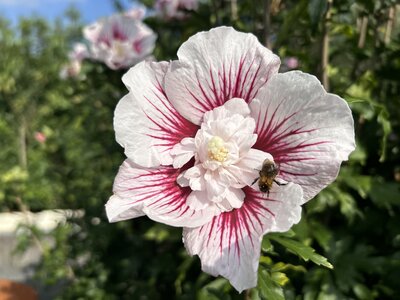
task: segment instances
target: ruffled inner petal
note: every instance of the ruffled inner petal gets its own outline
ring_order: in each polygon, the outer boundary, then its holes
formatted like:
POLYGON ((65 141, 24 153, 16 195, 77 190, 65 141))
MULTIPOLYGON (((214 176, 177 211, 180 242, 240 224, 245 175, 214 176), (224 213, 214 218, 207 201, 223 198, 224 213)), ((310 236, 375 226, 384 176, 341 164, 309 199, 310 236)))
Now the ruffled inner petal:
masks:
POLYGON ((173 164, 174 168, 179 168, 185 165, 195 154, 196 146, 195 148, 194 139, 192 138, 184 138, 171 149, 170 153, 173 157, 173 164))
POLYGON ((259 173, 262 168, 263 162, 267 159, 273 161, 273 157, 268 153, 260 150, 254 149, 250 149, 246 155, 242 157, 240 161, 234 165, 228 167, 227 169, 231 174, 235 174, 236 180, 244 185, 251 186, 255 183, 255 179, 259 178, 259 173))
POLYGON ((240 207, 243 203, 244 195, 241 189, 247 185, 251 185, 257 175, 256 169, 251 169, 255 165, 260 169, 265 158, 272 155, 251 148, 256 141, 257 135, 253 133, 255 129, 255 120, 249 116, 250 111, 248 104, 242 99, 236 98, 228 101, 223 105, 205 113, 204 120, 194 139, 184 139, 172 149, 171 153, 175 158, 174 165, 179 165, 186 162, 194 155, 195 159, 195 165, 184 172, 178 181, 181 186, 190 186, 193 191, 202 191, 208 200, 213 203, 222 211, 228 211, 240 207), (187 159, 181 159, 187 155, 187 159))

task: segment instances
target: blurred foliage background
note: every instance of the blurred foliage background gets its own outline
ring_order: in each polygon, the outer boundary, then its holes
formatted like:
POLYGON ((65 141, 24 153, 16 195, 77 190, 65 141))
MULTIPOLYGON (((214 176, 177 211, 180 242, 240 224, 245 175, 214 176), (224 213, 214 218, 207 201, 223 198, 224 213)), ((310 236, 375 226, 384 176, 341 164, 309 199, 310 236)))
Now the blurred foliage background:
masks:
MULTIPOLYGON (((51 244, 47 235, 32 226, 19 237, 21 251, 38 241, 42 244, 43 259, 37 270, 37 278, 46 286, 60 285, 59 299, 283 299, 400 299, 400 123, 400 7, 395 0, 298 0, 212 0, 201 1, 197 11, 188 12, 185 19, 165 19, 150 16, 144 20, 159 35, 154 54, 157 60, 175 59, 178 47, 194 33, 221 25, 230 25, 239 30, 253 33, 283 59, 282 72, 292 68, 288 62, 295 59, 298 69, 317 75, 327 88, 347 100, 353 111, 356 127, 357 149, 342 167, 338 179, 304 207, 302 221, 286 234, 270 234, 264 237, 258 287, 239 295, 225 279, 213 277, 201 272, 199 258, 187 256, 181 241, 181 230, 152 222, 145 217, 115 224, 108 224, 103 207, 111 193, 113 179, 123 158, 123 150, 115 143, 112 125, 113 111, 118 101, 127 91, 121 81, 122 71, 112 71, 102 64, 84 60, 80 78, 61 79, 59 74, 72 44, 82 40, 82 22, 77 11, 70 9, 62 18, 52 23, 36 17, 22 19, 15 27, 0 17, 0 211, 38 211, 58 208, 84 210, 84 217, 70 219, 52 232, 51 244), (40 133, 46 139, 37 138, 40 133)), ((117 12, 126 9, 119 1, 113 0, 117 12)), ((145 0, 143 4, 152 8, 153 0, 145 0)))

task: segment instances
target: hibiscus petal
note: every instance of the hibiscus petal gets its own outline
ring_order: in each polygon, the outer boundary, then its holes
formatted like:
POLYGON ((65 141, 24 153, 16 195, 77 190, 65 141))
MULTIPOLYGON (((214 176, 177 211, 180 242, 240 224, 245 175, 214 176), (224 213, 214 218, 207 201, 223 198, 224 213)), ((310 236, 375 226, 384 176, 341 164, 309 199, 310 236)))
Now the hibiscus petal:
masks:
POLYGON ((210 205, 214 205, 213 203, 209 201, 206 191, 192 191, 188 197, 187 200, 187 205, 191 208, 195 210, 203 209, 210 205))
POLYGON ((130 198, 126 199, 120 197, 116 195, 112 195, 108 201, 105 206, 107 216, 110 222, 116 222, 125 220, 139 217, 145 215, 143 212, 143 203, 141 202, 132 203, 132 201, 130 198))
POLYGON ((239 292, 257 285, 257 272, 259 261, 261 240, 263 235, 268 232, 281 232, 286 231, 294 224, 300 221, 302 196, 302 188, 298 185, 290 183, 284 186, 274 186, 268 197, 248 187, 244 189, 246 197, 241 208, 220 214, 203 226, 196 228, 184 228, 183 237, 186 248, 190 255, 200 255, 202 270, 215 276, 221 275, 228 279, 239 292))
POLYGON ((244 202, 245 195, 242 189, 234 188, 227 188, 224 192, 225 199, 221 200, 223 201, 217 203, 217 205, 220 209, 223 208, 223 211, 230 211, 235 208, 240 208, 243 204, 243 200, 244 202))
POLYGON ((145 214, 153 220, 173 226, 180 226, 193 227, 200 226, 210 221, 215 214, 215 208, 211 207, 195 211, 188 206, 186 202, 191 190, 189 187, 182 187, 177 184, 176 180, 179 174, 183 170, 170 167, 148 168, 144 168, 134 164, 127 159, 121 166, 115 180, 113 189, 114 194, 106 205, 106 210, 108 218, 113 222, 137 217, 145 214))
POLYGON ((103 27, 103 21, 98 21, 83 28, 83 36, 88 40, 93 43, 96 43, 98 40, 100 34, 103 27))
POLYGON ((185 137, 193 137, 198 127, 184 119, 172 106, 165 94, 163 87, 163 80, 165 72, 168 66, 166 62, 157 63, 151 62, 142 62, 129 70, 123 77, 123 81, 130 92, 119 102, 115 111, 114 122, 114 126, 116 133, 116 139, 125 149, 125 155, 135 163, 144 167, 155 167, 160 165, 171 165, 173 160, 170 154, 170 150, 185 137))
POLYGON ((256 121, 256 132, 259 138, 253 147, 269 153, 273 156, 275 161, 280 165, 280 177, 287 181, 296 183, 302 186, 304 194, 304 201, 308 201, 336 178, 342 161, 347 160, 349 155, 355 149, 354 128, 354 122, 349 108, 346 102, 338 96, 326 92, 316 77, 297 71, 276 75, 269 80, 265 88, 259 90, 255 100, 250 104, 251 114, 256 121))
POLYGON ((223 104, 231 98, 242 98, 248 103, 252 100, 258 91, 273 74, 277 73, 280 62, 279 58, 266 48, 260 44, 255 36, 251 34, 238 32, 230 27, 219 27, 209 31, 196 34, 183 44, 178 51, 179 60, 171 63, 170 69, 166 76, 166 92, 173 106, 186 118, 195 124, 200 124, 204 113, 223 104))
POLYGON ((173 167, 176 168, 180 168, 186 164, 193 157, 195 153, 196 147, 195 148, 194 138, 184 138, 171 149, 170 153, 173 157, 173 167))

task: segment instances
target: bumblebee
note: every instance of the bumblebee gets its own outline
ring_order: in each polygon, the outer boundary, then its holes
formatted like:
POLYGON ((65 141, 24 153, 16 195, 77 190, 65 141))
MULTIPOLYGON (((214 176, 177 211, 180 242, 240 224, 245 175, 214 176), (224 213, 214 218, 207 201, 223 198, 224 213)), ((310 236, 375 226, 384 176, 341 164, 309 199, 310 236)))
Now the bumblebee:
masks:
POLYGON ((286 185, 275 180, 276 177, 279 173, 279 169, 278 165, 274 162, 268 159, 265 159, 259 172, 259 177, 255 179, 255 180, 252 185, 258 180, 258 185, 261 192, 266 193, 269 195, 269 191, 270 191, 274 182, 279 185, 286 185))

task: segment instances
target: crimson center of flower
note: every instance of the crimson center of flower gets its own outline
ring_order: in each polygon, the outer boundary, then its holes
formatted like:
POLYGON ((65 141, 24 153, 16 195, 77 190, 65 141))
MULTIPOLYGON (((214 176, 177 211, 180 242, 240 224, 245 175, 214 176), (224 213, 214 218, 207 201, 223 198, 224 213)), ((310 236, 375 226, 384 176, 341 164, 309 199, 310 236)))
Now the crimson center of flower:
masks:
POLYGON ((229 152, 227 148, 225 147, 225 143, 224 141, 221 137, 217 136, 213 136, 208 143, 208 155, 209 159, 214 160, 219 162, 223 162, 226 161, 229 152))

